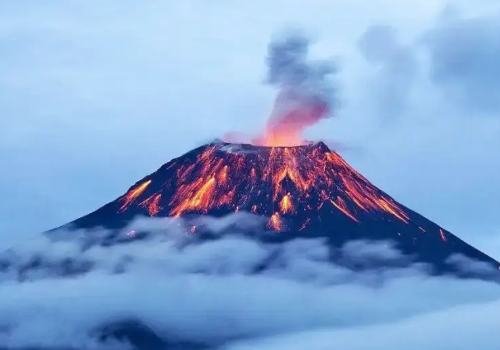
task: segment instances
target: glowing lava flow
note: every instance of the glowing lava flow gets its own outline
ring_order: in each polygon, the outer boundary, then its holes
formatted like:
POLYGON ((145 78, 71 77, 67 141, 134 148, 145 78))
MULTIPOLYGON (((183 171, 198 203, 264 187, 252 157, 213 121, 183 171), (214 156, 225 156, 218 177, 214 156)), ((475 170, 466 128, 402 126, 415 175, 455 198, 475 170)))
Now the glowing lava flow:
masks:
POLYGON ((176 217, 178 217, 187 211, 198 210, 205 212, 213 206, 214 202, 214 193, 216 184, 216 180, 214 176, 207 178, 201 178, 196 181, 195 182, 185 186, 181 186, 176 196, 180 202, 170 214, 176 217))
POLYGON ((120 212, 122 212, 126 210, 129 205, 133 202, 145 191, 147 187, 151 184, 152 180, 148 180, 130 191, 123 198, 123 203, 121 207, 120 208, 120 212))
POLYGON ((359 220, 350 213, 349 212, 346 207, 346 205, 342 198, 341 197, 337 197, 338 205, 335 201, 331 200, 331 203, 338 209, 347 216, 353 220, 357 222, 359 222, 359 220))
POLYGON ((268 227, 276 231, 280 231, 283 229, 283 225, 279 214, 280 213, 276 212, 271 217, 268 223, 268 227))
POLYGON ((161 210, 162 209, 160 206, 161 194, 156 194, 154 195, 149 197, 138 205, 141 205, 139 206, 146 207, 150 216, 154 216, 158 214, 161 210))
POLYGON ((283 196, 283 197, 280 203, 280 209, 282 213, 286 214, 288 213, 292 213, 294 210, 294 208, 290 198, 290 194, 288 193, 287 195, 283 196))
MULTIPOLYGON (((302 229, 308 225, 311 217, 316 217, 320 210, 335 211, 359 224, 359 214, 382 214, 396 219, 404 223, 409 223, 409 217, 399 205, 381 192, 351 167, 336 153, 331 152, 323 143, 296 147, 254 147, 255 152, 228 152, 220 149, 221 145, 212 145, 204 149, 195 159, 178 163, 174 162, 167 167, 175 173, 160 187, 155 187, 152 194, 138 203, 139 207, 146 208, 150 216, 157 215, 179 217, 185 214, 206 214, 219 210, 223 212, 245 210, 270 217, 268 226, 278 231, 282 230, 284 221, 300 214, 302 229)), ((123 197, 120 212, 124 211, 138 199, 151 184, 151 180, 147 180, 133 189, 123 197)))
MULTIPOLYGON (((179 188, 172 202, 174 208, 170 214, 178 216, 184 212, 201 209, 205 212, 212 208, 216 208, 226 204, 241 205, 247 204, 262 194, 257 192, 264 182, 272 187, 272 198, 266 198, 276 204, 282 214, 291 214, 294 210, 289 189, 293 189, 297 196, 296 202, 307 202, 306 198, 319 189, 325 194, 317 206, 318 208, 329 200, 337 209, 353 220, 357 221, 354 212, 356 208, 349 209, 347 203, 354 203, 358 209, 367 212, 385 212, 406 223, 409 216, 390 199, 380 195, 377 189, 350 167, 338 154, 311 146, 302 147, 280 147, 270 148, 267 154, 252 159, 244 154, 215 155, 215 148, 208 148, 199 158, 200 165, 199 169, 200 177, 196 180, 179 188), (246 162, 245 157, 251 163, 249 174, 236 171, 246 162), (226 197, 231 197, 233 201, 228 201, 226 197)), ((180 172, 180 178, 185 179, 192 177, 194 168, 190 165, 180 172)), ((257 207, 264 207, 263 203, 251 203, 257 207)))

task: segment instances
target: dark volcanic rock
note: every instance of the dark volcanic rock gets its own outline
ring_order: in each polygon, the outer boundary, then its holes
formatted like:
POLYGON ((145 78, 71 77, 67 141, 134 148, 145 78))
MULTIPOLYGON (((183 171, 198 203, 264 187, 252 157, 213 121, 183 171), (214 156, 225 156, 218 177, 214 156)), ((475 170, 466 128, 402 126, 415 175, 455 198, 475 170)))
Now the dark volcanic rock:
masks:
MULTIPOLYGON (((271 234, 261 234, 258 238, 279 243, 297 238, 326 238, 331 247, 339 247, 353 240, 387 241, 395 242, 395 247, 417 262, 429 264, 436 273, 457 272, 457 266, 449 262, 451 256, 458 255, 487 264, 493 270, 498 270, 498 262, 463 241, 451 233, 404 206, 376 187, 346 163, 337 153, 330 151, 325 144, 319 143, 293 147, 266 147, 221 143, 213 143, 195 149, 169 162, 131 187, 127 193, 93 212, 64 226, 65 229, 71 229, 103 227, 112 230, 122 229, 138 217, 181 217, 206 216, 221 217, 240 211, 250 212, 270 219, 261 229, 275 232, 271 234)), ((203 236, 203 224, 186 233, 203 236)))

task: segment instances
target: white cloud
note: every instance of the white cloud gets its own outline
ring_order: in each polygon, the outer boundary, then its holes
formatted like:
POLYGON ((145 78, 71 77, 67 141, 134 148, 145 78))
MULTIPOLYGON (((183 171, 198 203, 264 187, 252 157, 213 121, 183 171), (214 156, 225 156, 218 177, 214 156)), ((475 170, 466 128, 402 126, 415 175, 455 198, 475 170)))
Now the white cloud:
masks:
POLYGON ((440 311, 417 316, 382 325, 375 325, 344 330, 332 329, 324 329, 299 333, 249 342, 244 342, 226 347, 224 349, 238 350, 263 349, 282 350, 301 349, 305 348, 313 350, 334 349, 350 350, 377 349, 395 350, 404 348, 409 350, 426 348, 438 350, 446 350, 450 349, 465 350, 476 348, 491 350, 497 349, 500 339, 500 335, 495 330, 499 318, 500 302, 493 302, 463 305, 440 311))
MULTIPOLYGON (((322 339, 335 338, 337 346, 354 350, 361 340, 371 339, 376 344, 386 338, 388 327, 408 334, 400 339, 394 335, 391 339, 399 345, 421 336, 422 326, 429 332, 435 327, 448 327, 442 318, 450 312, 453 324, 463 327, 460 320, 468 321, 487 306, 494 311, 499 309, 497 284, 477 281, 462 281, 451 278, 430 278, 419 266, 403 269, 378 269, 371 272, 356 273, 328 262, 328 250, 321 240, 296 240, 281 245, 265 244, 240 236, 236 232, 220 240, 196 243, 190 235, 177 235, 169 230, 157 228, 152 231, 148 239, 136 240, 129 235, 129 243, 119 240, 103 247, 102 242, 110 242, 102 231, 101 239, 90 238, 93 233, 79 234, 69 240, 53 242, 41 237, 29 246, 21 246, 2 257, 0 301, 0 344, 11 349, 25 345, 65 346, 75 345, 81 348, 97 346, 89 334, 99 326, 125 319, 135 319, 145 324, 165 339, 185 340, 222 345, 229 342, 283 335, 294 332, 308 332, 303 336, 295 335, 298 346, 311 341, 320 348, 322 339), (328 332, 315 331, 326 327, 328 332)), ((386 246, 377 254, 376 246, 370 250, 364 247, 369 259, 393 257, 394 253, 388 255, 386 246)), ((484 324, 471 322, 469 331, 463 330, 463 336, 476 334, 484 324)), ((437 344, 450 344, 456 337, 455 333, 444 334, 437 344)), ((289 336, 273 340, 270 344, 290 344, 289 336)), ((352 252, 352 246, 343 252, 352 252)))

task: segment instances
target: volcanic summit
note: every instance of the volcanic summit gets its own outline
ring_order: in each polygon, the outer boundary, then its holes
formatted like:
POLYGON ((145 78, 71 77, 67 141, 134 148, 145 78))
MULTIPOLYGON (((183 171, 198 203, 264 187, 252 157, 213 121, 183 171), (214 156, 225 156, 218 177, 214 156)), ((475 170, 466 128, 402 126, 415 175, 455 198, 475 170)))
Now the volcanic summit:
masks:
MULTIPOLYGON (((269 46, 267 60, 268 72, 267 83, 278 88, 278 95, 270 118, 262 135, 246 141, 233 137, 199 147, 167 163, 135 184, 123 195, 94 212, 71 223, 65 227, 84 228, 103 227, 113 229, 124 228, 139 216, 170 218, 170 220, 203 216, 221 217, 237 212, 247 212, 268 220, 257 234, 260 240, 285 241, 297 238, 325 238, 332 249, 332 259, 342 260, 333 249, 352 241, 363 240, 396 242, 399 249, 414 260, 429 264, 438 272, 454 271, 450 258, 459 256, 484 263, 497 270, 499 263, 467 244, 449 232, 402 205, 372 184, 345 161, 338 153, 331 150, 322 142, 304 142, 302 134, 305 129, 331 116, 335 90, 329 79, 336 70, 329 62, 307 60, 309 40, 299 35, 272 42, 269 46)), ((203 237, 203 227, 193 224, 187 233, 203 237)))
MULTIPOLYGON (((430 264, 438 271, 448 271, 453 269, 448 258, 456 254, 497 267, 497 262, 464 242, 446 230, 402 205, 376 187, 354 169, 336 152, 332 151, 322 142, 289 147, 271 147, 215 142, 195 149, 167 163, 152 174, 145 177, 132 186, 125 194, 95 211, 69 224, 73 228, 93 228, 99 226, 114 229, 123 228, 139 216, 171 218, 209 216, 221 217, 239 211, 253 213, 267 218, 267 222, 262 229, 262 240, 285 241, 297 238, 326 238, 332 247, 339 247, 350 241, 361 240, 397 242, 398 248, 418 261, 430 264)), ((187 234, 197 234, 204 229, 193 225, 187 234)))

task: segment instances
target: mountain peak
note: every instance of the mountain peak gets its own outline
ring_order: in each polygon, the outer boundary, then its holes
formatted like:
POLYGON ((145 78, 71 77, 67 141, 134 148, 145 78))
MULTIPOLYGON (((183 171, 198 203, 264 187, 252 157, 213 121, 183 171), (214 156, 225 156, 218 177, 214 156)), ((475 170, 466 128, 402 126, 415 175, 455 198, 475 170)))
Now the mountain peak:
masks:
POLYGON ((454 254, 459 254, 475 260, 485 261, 497 268, 497 262, 459 239, 444 229, 405 207, 376 187, 348 164, 338 153, 331 151, 325 143, 319 142, 287 147, 272 147, 216 141, 195 149, 165 164, 155 172, 141 179, 123 195, 92 213, 70 223, 70 227, 85 228, 100 226, 111 228, 123 228, 139 216, 168 218, 175 220, 180 217, 205 216, 221 217, 241 211, 267 218, 263 231, 274 232, 273 240, 284 240, 296 238, 325 237, 333 247, 355 240, 395 241, 402 251, 441 270, 449 269, 447 259, 454 254))

